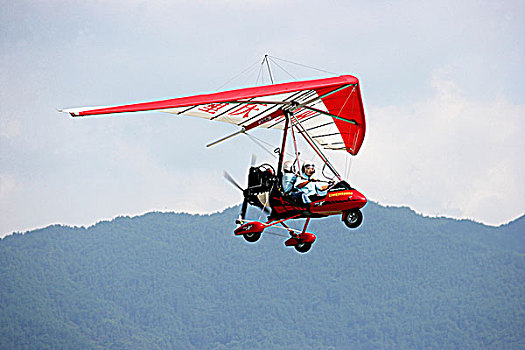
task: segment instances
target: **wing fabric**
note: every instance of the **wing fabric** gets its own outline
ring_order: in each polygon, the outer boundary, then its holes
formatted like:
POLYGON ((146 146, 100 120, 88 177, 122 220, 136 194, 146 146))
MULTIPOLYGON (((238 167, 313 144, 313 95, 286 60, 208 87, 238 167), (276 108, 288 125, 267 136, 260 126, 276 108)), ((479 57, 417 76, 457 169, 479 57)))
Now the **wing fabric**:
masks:
POLYGON ((299 123, 315 142, 325 149, 334 150, 345 150, 353 155, 357 154, 364 139, 366 124, 358 79, 352 76, 347 75, 337 77, 256 87, 149 102, 107 107, 75 108, 63 110, 75 117, 144 111, 160 111, 185 116, 192 116, 235 124, 247 130, 257 127, 284 129, 284 119, 283 109, 293 112, 292 124, 299 123))

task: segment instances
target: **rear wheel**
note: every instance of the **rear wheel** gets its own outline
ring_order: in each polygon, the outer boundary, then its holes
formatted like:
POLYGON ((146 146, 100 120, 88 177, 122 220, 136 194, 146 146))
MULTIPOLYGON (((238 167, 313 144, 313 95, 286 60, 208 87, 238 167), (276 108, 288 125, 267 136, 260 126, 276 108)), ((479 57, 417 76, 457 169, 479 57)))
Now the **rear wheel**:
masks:
POLYGON ((343 216, 342 220, 348 228, 357 228, 361 224, 363 219, 363 215, 361 211, 359 209, 355 209, 355 210, 348 211, 343 214, 343 216))
POLYGON ((244 233, 243 236, 246 241, 253 243, 259 240, 261 236, 261 233, 255 232, 251 232, 253 233, 244 233))
POLYGON ((302 242, 304 243, 299 243, 294 246, 297 251, 301 253, 305 253, 309 251, 312 245, 312 243, 302 242))

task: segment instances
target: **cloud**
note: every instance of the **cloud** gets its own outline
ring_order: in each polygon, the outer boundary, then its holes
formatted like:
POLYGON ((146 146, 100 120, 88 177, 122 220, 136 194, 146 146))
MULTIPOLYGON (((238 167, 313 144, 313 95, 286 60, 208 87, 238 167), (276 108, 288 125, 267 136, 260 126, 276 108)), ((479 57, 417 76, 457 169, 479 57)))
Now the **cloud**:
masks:
POLYGON ((16 187, 16 183, 15 179, 11 176, 7 174, 4 174, 0 173, 0 198, 8 198, 12 194, 16 187))
POLYGON ((354 169, 360 181, 374 198, 385 204, 408 205, 426 214, 450 216, 460 218, 470 218, 490 224, 500 224, 525 213, 525 158, 522 152, 525 148, 525 138, 519 136, 525 134, 525 105, 515 105, 496 92, 487 100, 477 100, 465 95, 456 82, 447 77, 446 71, 440 70, 432 77, 433 96, 422 101, 407 104, 382 107, 369 106, 367 142, 354 169), (375 169, 379 173, 372 175, 368 170, 375 169))
POLYGON ((16 137, 20 135, 21 131, 21 126, 19 122, 15 121, 11 121, 1 120, 0 123, 0 138, 4 138, 8 139, 16 137))

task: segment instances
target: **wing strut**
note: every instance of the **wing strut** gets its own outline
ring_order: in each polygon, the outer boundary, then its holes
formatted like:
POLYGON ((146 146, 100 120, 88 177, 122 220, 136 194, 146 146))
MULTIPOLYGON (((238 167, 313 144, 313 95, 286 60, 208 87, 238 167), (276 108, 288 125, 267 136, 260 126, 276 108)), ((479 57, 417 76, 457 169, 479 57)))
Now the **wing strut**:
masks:
POLYGON ((306 141, 318 155, 322 160, 339 180, 342 181, 342 179, 340 175, 335 168, 330 162, 327 157, 323 154, 319 147, 317 146, 313 140, 299 120, 293 115, 292 116, 293 120, 293 124, 292 127, 294 126, 298 128, 299 133, 304 137, 306 141))
POLYGON ((250 130, 265 123, 274 119, 282 116, 283 115, 283 111, 281 110, 277 110, 265 117, 257 120, 243 127, 239 130, 218 140, 211 143, 206 146, 209 147, 226 140, 232 137, 242 133, 246 133, 246 131, 250 130))
POLYGON ((232 134, 226 136, 220 139, 206 145, 206 147, 210 147, 221 142, 226 140, 239 134, 245 132, 245 128, 244 127, 240 130, 232 134))

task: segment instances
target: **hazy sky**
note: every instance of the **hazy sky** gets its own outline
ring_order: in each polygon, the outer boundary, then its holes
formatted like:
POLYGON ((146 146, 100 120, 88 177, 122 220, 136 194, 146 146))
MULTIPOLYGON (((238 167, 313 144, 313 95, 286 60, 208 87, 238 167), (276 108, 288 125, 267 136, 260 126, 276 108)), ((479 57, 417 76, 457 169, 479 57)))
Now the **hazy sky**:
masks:
MULTIPOLYGON (((221 177, 225 168, 243 184, 251 154, 256 151, 260 161, 274 161, 244 135, 209 149, 204 145, 237 129, 230 125, 158 113, 77 119, 58 113, 55 108, 117 104, 212 92, 250 65, 261 61, 264 53, 342 74, 353 74, 360 79, 368 123, 364 146, 351 164, 350 181, 370 199, 383 204, 406 205, 421 213, 471 219, 497 226, 525 213, 525 1, 260 1, 0 1, 0 6, 0 235, 57 223, 85 225, 104 219, 156 210, 201 213, 217 211, 241 202, 241 194, 221 177)), ((298 78, 323 77, 322 73, 309 70, 296 70, 298 78)), ((255 83, 254 79, 234 81, 230 88, 255 83)), ((255 135, 270 141, 278 136, 260 131, 255 135)), ((345 161, 329 154, 342 169, 345 161)))

